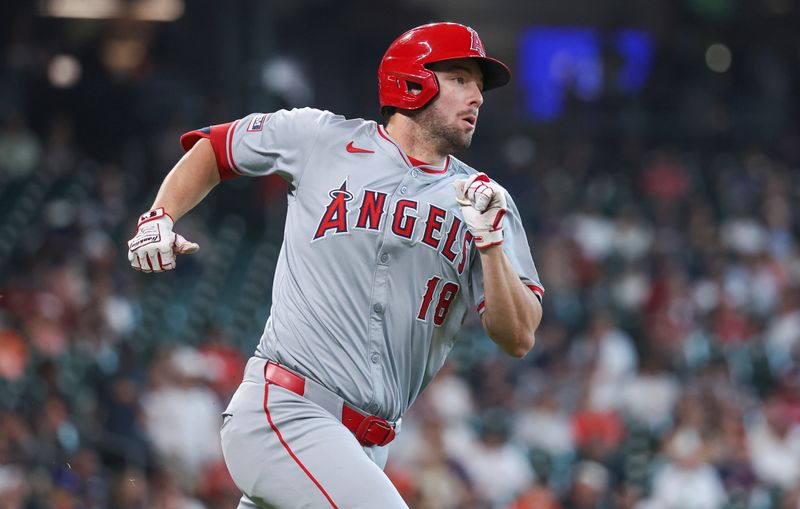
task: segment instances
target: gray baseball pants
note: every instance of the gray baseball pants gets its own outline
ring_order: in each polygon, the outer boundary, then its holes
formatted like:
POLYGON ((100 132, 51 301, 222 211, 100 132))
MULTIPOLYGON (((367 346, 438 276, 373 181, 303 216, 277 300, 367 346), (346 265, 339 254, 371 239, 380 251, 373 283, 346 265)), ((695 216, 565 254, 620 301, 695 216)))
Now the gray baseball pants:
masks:
POLYGON ((221 435, 224 458, 232 478, 244 495, 239 504, 239 509, 267 508, 369 508, 404 509, 408 507, 383 471, 388 455, 388 447, 363 447, 337 417, 313 402, 284 388, 264 382, 263 359, 248 362, 243 381, 224 413, 221 435))

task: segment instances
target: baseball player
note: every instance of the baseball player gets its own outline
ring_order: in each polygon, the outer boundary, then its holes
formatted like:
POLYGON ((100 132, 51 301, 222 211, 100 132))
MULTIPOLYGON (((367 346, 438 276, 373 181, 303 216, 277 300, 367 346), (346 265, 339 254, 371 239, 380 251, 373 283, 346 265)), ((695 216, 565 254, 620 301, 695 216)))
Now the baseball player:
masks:
POLYGON ((271 311, 260 342, 244 373, 244 379, 224 413, 221 434, 225 460, 234 481, 243 493, 239 508, 268 507, 402 508, 407 506, 383 471, 390 443, 401 428, 401 416, 442 366, 468 310, 478 311, 487 334, 508 354, 520 358, 532 348, 541 313, 542 287, 516 206, 502 186, 449 154, 469 147, 485 92, 508 83, 511 73, 504 64, 487 56, 476 31, 456 23, 435 23, 412 29, 392 42, 378 70, 380 104, 386 125, 308 108, 251 114, 232 122, 189 132, 180 139, 187 153, 166 177, 150 211, 141 215, 136 234, 128 243, 131 266, 147 273, 174 269, 178 254, 194 253, 199 247, 173 231, 173 225, 223 179, 279 174, 290 183, 284 240, 276 267, 271 311))

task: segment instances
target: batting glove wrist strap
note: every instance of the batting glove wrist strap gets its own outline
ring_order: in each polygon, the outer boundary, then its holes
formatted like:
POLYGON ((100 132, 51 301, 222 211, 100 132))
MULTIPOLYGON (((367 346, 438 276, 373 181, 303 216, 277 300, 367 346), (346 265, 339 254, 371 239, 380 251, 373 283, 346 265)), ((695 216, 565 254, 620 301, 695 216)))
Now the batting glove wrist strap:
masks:
POLYGON ((156 209, 151 210, 141 215, 140 216, 138 221, 137 228, 141 226, 144 223, 151 221, 157 220, 163 218, 168 218, 171 223, 170 228, 174 225, 174 221, 172 217, 161 207, 156 209))
POLYGON ((472 206, 462 206, 462 213, 470 233, 472 233, 476 247, 483 249, 502 244, 504 238, 502 224, 502 219, 506 212, 505 209, 497 210, 489 210, 483 213, 478 213, 472 206))
POLYGON ((139 218, 136 234, 128 243, 128 257, 132 268, 146 272, 159 272, 174 269, 176 265, 176 254, 187 254, 196 252, 200 247, 196 244, 188 241, 180 235, 173 232, 174 221, 161 207, 142 214, 139 218))
POLYGON ((502 228, 491 230, 480 230, 474 231, 470 229, 473 235, 476 247, 482 250, 489 247, 499 245, 503 243, 503 232, 502 228))
POLYGON ((457 180, 454 184, 457 202, 461 205, 461 210, 466 224, 474 239, 475 244, 480 250, 503 243, 503 231, 502 222, 507 210, 506 192, 500 185, 492 181, 483 173, 478 173, 465 180, 457 180))

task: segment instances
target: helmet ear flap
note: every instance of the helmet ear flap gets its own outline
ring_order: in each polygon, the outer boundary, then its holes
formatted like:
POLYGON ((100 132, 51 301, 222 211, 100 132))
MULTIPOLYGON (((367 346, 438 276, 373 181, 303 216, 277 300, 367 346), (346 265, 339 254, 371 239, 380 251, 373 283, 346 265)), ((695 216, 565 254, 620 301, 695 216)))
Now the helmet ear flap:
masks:
MULTIPOLYGON (((439 90, 438 81, 434 72, 424 67, 423 72, 417 73, 394 72, 386 74, 386 80, 392 84, 388 86, 394 89, 395 107, 402 109, 417 109, 426 104, 437 95, 439 90)), ((385 89, 382 93, 388 93, 385 89)))

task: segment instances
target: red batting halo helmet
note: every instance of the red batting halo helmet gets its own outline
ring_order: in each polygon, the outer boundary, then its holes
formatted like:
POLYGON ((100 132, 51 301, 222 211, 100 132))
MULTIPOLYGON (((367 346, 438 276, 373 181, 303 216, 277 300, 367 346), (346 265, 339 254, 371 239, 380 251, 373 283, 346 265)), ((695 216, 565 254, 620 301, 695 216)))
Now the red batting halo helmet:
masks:
POLYGON ((437 95, 439 88, 435 74, 425 66, 429 64, 447 60, 465 58, 473 58, 480 66, 484 76, 484 91, 502 86, 510 82, 511 72, 506 65, 495 59, 486 57, 484 47, 476 31, 469 27, 456 23, 442 22, 424 25, 407 31, 391 44, 383 57, 378 70, 379 99, 381 108, 390 107, 411 110, 420 109, 437 95), (409 86, 409 82, 421 87, 420 93, 413 93, 409 86))

